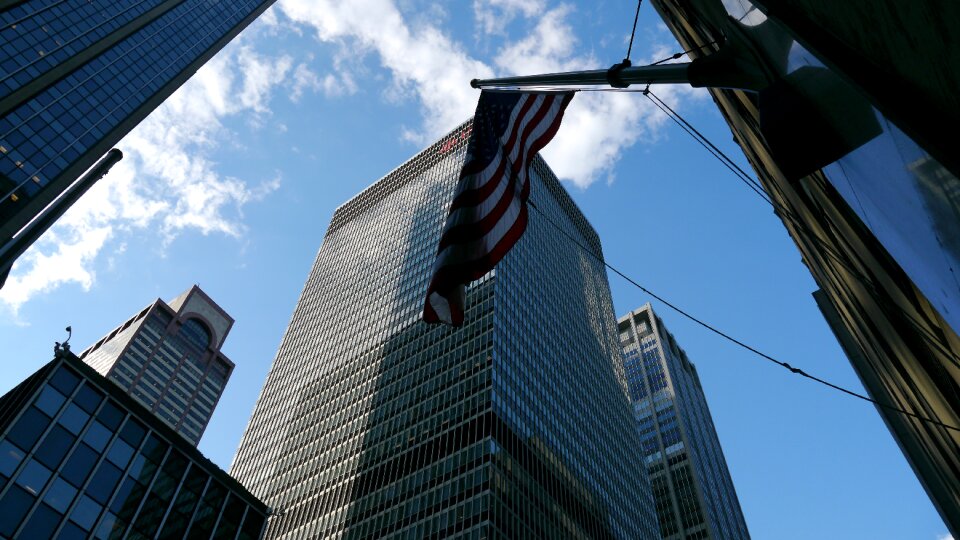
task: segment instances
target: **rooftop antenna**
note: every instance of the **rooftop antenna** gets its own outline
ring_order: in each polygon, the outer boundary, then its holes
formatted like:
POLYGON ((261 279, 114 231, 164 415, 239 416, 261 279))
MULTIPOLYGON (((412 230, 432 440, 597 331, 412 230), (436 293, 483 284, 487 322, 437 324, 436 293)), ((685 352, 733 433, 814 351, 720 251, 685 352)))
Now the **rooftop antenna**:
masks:
POLYGON ((62 344, 59 342, 55 342, 54 353, 55 351, 55 356, 59 358, 65 354, 70 352, 70 347, 69 342, 72 337, 72 326, 68 326, 64 329, 68 334, 67 338, 62 344))

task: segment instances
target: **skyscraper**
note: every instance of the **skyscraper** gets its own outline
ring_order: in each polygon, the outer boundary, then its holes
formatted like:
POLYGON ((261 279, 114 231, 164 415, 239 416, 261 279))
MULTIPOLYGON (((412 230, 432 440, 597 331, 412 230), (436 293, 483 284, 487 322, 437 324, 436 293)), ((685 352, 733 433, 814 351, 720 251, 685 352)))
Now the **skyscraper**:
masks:
POLYGON ((158 299, 82 353, 80 358, 144 405, 193 444, 198 444, 235 365, 219 351, 234 321, 196 285, 168 303, 158 299))
MULTIPOLYGON (((469 122, 434 144, 338 208, 333 217, 234 460, 231 473, 279 513, 268 524, 268 538, 354 538, 655 538, 656 519, 641 464, 631 456, 639 441, 625 389, 605 268, 574 245, 564 244, 550 224, 534 213, 523 237, 497 268, 468 287, 464 327, 458 329, 422 323, 420 314, 442 226, 465 154, 469 122)), ((599 255, 601 248, 597 235, 542 160, 532 166, 531 198, 548 217, 599 255)))
POLYGON ((726 540, 749 539, 749 534, 699 379, 696 369, 648 303, 618 320, 618 328, 630 398, 633 403, 641 439, 640 451, 652 486, 662 538, 666 540, 697 539, 721 539, 726 540))
POLYGON ((770 87, 758 94, 711 88, 710 92, 819 287, 813 297, 871 398, 889 406, 877 409, 955 538, 960 538, 960 432, 942 426, 960 427, 960 294, 956 271, 960 264, 960 200, 956 196, 960 166, 960 155, 941 129, 960 120, 960 70, 942 68, 957 65, 960 49, 952 31, 960 19, 960 3, 939 1, 855 0, 824 2, 817 0, 745 0, 717 2, 702 0, 652 0, 683 49, 696 58, 712 54, 730 37, 743 40, 755 58, 763 57, 783 70, 770 87))
POLYGON ((4 244, 182 84, 229 41, 272 4, 273 0, 208 1, 204 0, 68 0, 53 2, 47 0, 0 0, 0 247, 4 244))

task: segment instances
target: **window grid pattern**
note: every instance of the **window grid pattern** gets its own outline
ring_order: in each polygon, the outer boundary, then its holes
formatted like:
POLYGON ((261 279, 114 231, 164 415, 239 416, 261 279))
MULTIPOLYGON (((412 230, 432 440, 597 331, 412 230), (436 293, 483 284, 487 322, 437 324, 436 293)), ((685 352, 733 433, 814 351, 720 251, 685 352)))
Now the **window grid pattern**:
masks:
POLYGON ((166 439, 106 394, 101 387, 61 364, 0 439, 0 538, 92 538, 96 539, 143 538, 220 538, 257 539, 264 526, 266 516, 215 479, 203 466, 187 457, 166 439))
MULTIPOLYGON (((579 289, 577 321, 557 313, 561 297, 543 297, 524 307, 525 293, 518 291, 533 275, 517 280, 504 277, 530 271, 550 232, 534 222, 517 247, 498 268, 468 287, 465 324, 459 329, 424 324, 419 318, 441 228, 465 152, 467 124, 452 132, 457 144, 435 144, 339 208, 335 213, 231 467, 231 473, 280 514, 269 523, 268 538, 489 538, 503 533, 534 538, 577 537, 633 538, 655 528, 652 502, 644 509, 643 472, 621 452, 601 450, 607 448, 629 449, 636 440, 626 399, 618 407, 591 402, 624 393, 611 332, 614 326, 605 273, 589 259, 577 257, 570 273, 563 274, 552 287, 579 289), (510 326, 523 315, 545 327, 536 341, 521 340, 524 326, 510 326), (555 338, 563 327, 589 343, 567 350, 555 338), (548 374, 533 365, 552 362, 565 364, 548 374), (562 378, 577 376, 596 385, 592 390, 562 378), (586 427, 591 424, 604 424, 600 438, 586 427), (614 488, 607 484, 617 475, 629 480, 614 488)), ((600 248, 594 234, 542 162, 532 189, 539 206, 556 219, 573 222, 570 228, 600 248)), ((549 250, 575 252, 550 244, 549 250)))
POLYGON ((27 2, 0 13, 0 45, 5 53, 0 69, 0 98, 5 96, 111 33, 163 1, 161 0, 47 0, 40 2, 27 2))
POLYGON ((629 392, 633 402, 637 427, 641 440, 640 452, 645 462, 653 490, 662 538, 672 540, 709 538, 726 539, 749 539, 749 534, 695 367, 648 304, 618 320, 618 329, 629 392))
MULTIPOLYGON (((5 194, 17 185, 12 196, 0 199, 0 217, 11 215, 26 201, 35 196, 59 175, 128 118, 226 34, 265 2, 250 0, 211 3, 205 0, 186 0, 51 86, 0 119, 0 180, 5 194)), ((56 18, 55 9, 49 9, 29 19, 40 31, 56 18)), ((125 4, 104 1, 106 13, 117 13, 125 4)), ((23 73, 38 75, 40 70, 29 65, 23 73)))
POLYGON ((102 341, 80 356, 84 361, 93 366, 194 444, 199 442, 225 387, 233 368, 218 350, 207 350, 209 338, 202 349, 195 329, 190 324, 200 324, 188 317, 178 329, 168 309, 158 303, 147 312, 140 322, 102 341))

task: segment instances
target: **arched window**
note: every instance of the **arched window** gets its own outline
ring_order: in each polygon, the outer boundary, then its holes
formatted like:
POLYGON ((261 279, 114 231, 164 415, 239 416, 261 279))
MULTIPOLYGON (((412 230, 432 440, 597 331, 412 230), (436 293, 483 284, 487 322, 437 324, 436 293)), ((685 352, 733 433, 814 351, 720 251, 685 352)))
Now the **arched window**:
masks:
POLYGON ((201 350, 204 350, 210 346, 212 339, 210 332, 204 323, 197 319, 191 318, 186 321, 182 326, 180 332, 184 339, 189 343, 197 347, 201 350))

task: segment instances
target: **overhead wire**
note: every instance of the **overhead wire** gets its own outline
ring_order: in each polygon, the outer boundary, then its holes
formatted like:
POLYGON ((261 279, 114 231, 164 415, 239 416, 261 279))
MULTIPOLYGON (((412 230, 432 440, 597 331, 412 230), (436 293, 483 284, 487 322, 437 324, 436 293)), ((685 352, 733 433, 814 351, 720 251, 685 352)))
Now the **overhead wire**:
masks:
POLYGON ((624 62, 629 62, 630 58, 639 16, 642 0, 638 0, 637 7, 627 51, 624 62))
MULTIPOLYGON (((852 261, 823 240, 789 209, 772 199, 761 184, 746 172, 696 128, 651 91, 649 83, 644 89, 589 87, 565 88, 580 92, 623 92, 642 93, 667 116, 676 123, 728 169, 752 191, 774 209, 775 213, 785 221, 790 223, 810 241, 819 247, 824 255, 833 260, 846 270, 854 279, 862 284, 873 293, 879 295, 884 289, 855 267, 852 261)), ((925 342, 960 368, 960 357, 940 342, 942 338, 931 333, 930 329, 899 306, 891 305, 908 324, 914 328, 925 342)), ((717 40, 669 56, 647 65, 656 65, 679 58, 689 53, 716 44, 717 40)), ((555 90, 556 87, 545 86, 534 88, 517 88, 518 91, 543 90, 555 90)))
POLYGON ((762 186, 697 129, 651 91, 649 86, 641 93, 663 112, 694 138, 736 176, 761 198, 770 205, 776 206, 764 191, 762 186))
MULTIPOLYGON (((533 201, 528 201, 529 205, 557 230, 581 249, 593 257, 606 267, 642 291, 691 321, 729 341, 791 372, 853 397, 869 402, 876 406, 960 433, 960 428, 893 406, 840 386, 777 359, 737 339, 694 316, 646 288, 607 262, 602 257, 586 247, 539 209, 533 201)), ((691 124, 658 97, 649 90, 649 84, 640 92, 676 123, 762 199, 795 225, 805 232, 810 232, 788 209, 784 208, 767 195, 762 185, 748 174, 728 156, 691 124)), ((642 0, 638 0, 636 12, 626 56, 623 63, 629 65, 642 0)), ((689 53, 714 44, 715 41, 675 54, 650 64, 652 66, 680 58, 689 53)), ((856 277, 860 273, 848 266, 838 254, 834 254, 838 262, 849 270, 856 277)), ((810 239, 821 244, 829 253, 833 249, 821 242, 817 235, 809 235, 810 239)), ((901 309, 901 313, 919 329, 923 328, 901 309)), ((864 276, 864 284, 873 289, 873 283, 864 276)), ((624 88, 616 88, 608 90, 619 91, 632 91, 624 88)), ((578 91, 594 91, 607 89, 584 89, 578 91)), ((945 350, 949 356, 956 360, 956 356, 945 350)))
MULTIPOLYGON (((582 92, 639 92, 645 96, 720 162, 759 197, 773 207, 777 214, 805 233, 810 240, 822 247, 825 253, 850 272, 853 277, 875 292, 880 291, 874 281, 863 275, 830 246, 817 236, 789 210, 771 198, 761 184, 745 171, 690 123, 649 90, 649 84, 644 89, 581 87, 564 89, 582 92)), ((827 381, 777 359, 721 331, 715 327, 697 318, 646 288, 608 263, 601 257, 584 246, 542 212, 531 200, 527 202, 561 233, 612 271, 639 289, 690 320, 729 341, 751 352, 796 374, 848 395, 871 403, 878 407, 893 411, 949 430, 960 432, 960 428, 882 402, 827 381)), ((960 365, 960 359, 936 340, 926 328, 901 308, 894 306, 909 323, 915 327, 924 339, 948 358, 960 365)), ((715 40, 710 42, 667 57, 647 65, 653 66, 681 58, 685 55, 715 44, 715 40)), ((639 0, 624 64, 628 64, 634 39, 641 1, 639 0)), ((545 86, 540 89, 552 90, 556 88, 545 86)), ((534 91, 532 87, 517 90, 534 91)))
MULTIPOLYGON (((763 200, 770 205, 783 220, 789 222, 809 240, 821 248, 824 254, 842 266, 855 279, 875 294, 879 294, 882 289, 870 278, 854 267, 852 262, 823 240, 790 210, 767 195, 765 189, 704 135, 650 90, 649 85, 642 92, 647 98, 733 173, 763 200)), ((923 340, 955 364, 960 366, 960 358, 952 351, 946 348, 922 323, 898 306, 891 306, 919 333, 923 340)))
POLYGON ((642 285, 609 263, 601 256, 586 246, 552 219, 531 200, 526 201, 548 223, 581 250, 632 285, 665 305, 682 316, 715 334, 764 359, 803 377, 848 395, 868 402, 885 409, 914 418, 918 420, 950 430, 960 432, 960 428, 945 423, 939 420, 926 417, 886 403, 830 382, 822 378, 810 374, 800 368, 795 367, 743 342, 720 330, 716 327, 698 318, 642 285))

